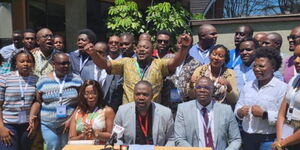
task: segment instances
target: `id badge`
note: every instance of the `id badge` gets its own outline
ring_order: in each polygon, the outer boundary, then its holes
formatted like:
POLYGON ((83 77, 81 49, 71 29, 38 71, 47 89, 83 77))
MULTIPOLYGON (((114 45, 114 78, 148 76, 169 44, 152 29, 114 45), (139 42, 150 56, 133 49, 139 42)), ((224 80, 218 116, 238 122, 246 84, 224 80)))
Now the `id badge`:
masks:
POLYGON ((282 128, 282 139, 288 138, 287 137, 292 135, 294 132, 294 128, 291 126, 285 123, 282 128))
POLYGON ((18 116, 18 120, 20 124, 25 123, 27 123, 28 122, 27 117, 26 111, 20 111, 18 116))
POLYGON ((66 105, 61 105, 57 107, 56 110, 56 114, 57 118, 63 118, 67 117, 66 110, 66 105))
POLYGON ((296 120, 299 121, 300 119, 300 110, 299 110, 295 108, 294 107, 292 114, 292 120, 296 120))
POLYGON ((170 90, 170 98, 171 102, 180 102, 181 101, 181 97, 180 96, 177 88, 173 88, 171 89, 170 90))

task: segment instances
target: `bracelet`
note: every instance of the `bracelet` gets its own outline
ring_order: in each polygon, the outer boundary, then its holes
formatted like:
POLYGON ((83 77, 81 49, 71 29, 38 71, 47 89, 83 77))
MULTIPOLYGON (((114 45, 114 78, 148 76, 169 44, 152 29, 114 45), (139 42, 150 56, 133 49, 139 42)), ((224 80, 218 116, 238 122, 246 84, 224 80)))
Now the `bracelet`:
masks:
POLYGON ((278 141, 275 147, 276 147, 276 150, 283 150, 283 147, 282 146, 278 141))

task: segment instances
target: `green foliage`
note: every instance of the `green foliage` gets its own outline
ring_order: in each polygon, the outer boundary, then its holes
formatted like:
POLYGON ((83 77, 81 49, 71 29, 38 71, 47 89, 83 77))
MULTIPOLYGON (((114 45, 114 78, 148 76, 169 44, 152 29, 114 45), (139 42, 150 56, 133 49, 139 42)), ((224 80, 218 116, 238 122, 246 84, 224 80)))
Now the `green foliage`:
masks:
POLYGON ((205 16, 201 13, 196 13, 191 15, 193 16, 191 17, 193 21, 194 20, 201 20, 205 19, 205 16))
POLYGON ((146 19, 148 30, 151 35, 156 35, 157 32, 161 30, 167 30, 171 32, 174 38, 171 40, 175 43, 175 39, 174 35, 177 36, 183 33, 184 32, 189 32, 191 31, 188 23, 188 20, 189 14, 178 2, 174 4, 176 5, 172 5, 168 2, 162 2, 164 3, 159 3, 155 5, 149 7, 146 11, 147 14, 146 19))
POLYGON ((107 27, 110 30, 109 35, 115 34, 119 34, 125 32, 130 32, 136 35, 145 31, 145 26, 143 25, 142 18, 142 14, 138 11, 138 7, 136 3, 134 1, 128 0, 115 0, 115 6, 109 7, 107 27))

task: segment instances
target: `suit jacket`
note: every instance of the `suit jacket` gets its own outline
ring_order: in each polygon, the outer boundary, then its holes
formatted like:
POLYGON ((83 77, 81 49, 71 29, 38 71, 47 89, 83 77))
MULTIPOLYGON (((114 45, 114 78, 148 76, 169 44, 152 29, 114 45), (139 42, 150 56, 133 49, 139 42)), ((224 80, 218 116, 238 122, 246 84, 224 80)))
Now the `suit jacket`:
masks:
MULTIPOLYGON (((154 145, 165 146, 163 145, 174 146, 174 123, 171 111, 170 109, 157 103, 152 102, 152 117, 153 121, 152 125, 152 133, 153 141, 154 145)), ((135 101, 124 105, 121 105, 117 113, 115 118, 114 123, 121 126, 125 128, 125 130, 122 138, 118 139, 118 144, 135 144, 136 132, 136 112, 135 101)))
POLYGON ((75 50, 77 51, 70 52, 69 55, 72 68, 72 72, 78 75, 83 79, 81 80, 94 80, 94 73, 95 75, 94 69, 95 65, 91 57, 89 57, 87 62, 84 65, 81 71, 80 68, 80 58, 81 56, 79 50, 75 50))
POLYGON ((114 112, 117 112, 118 108, 122 103, 123 89, 123 77, 119 75, 109 75, 109 73, 106 77, 104 84, 102 88, 104 100, 106 101, 107 105, 108 105, 113 108, 114 112))
MULTIPOLYGON (((230 106, 225 104, 214 103, 213 105, 214 129, 214 133, 212 133, 214 136, 214 145, 216 146, 215 150, 238 150, 241 145, 241 139, 239 130, 237 122, 230 106)), ((203 133, 203 128, 199 129, 197 115, 198 111, 196 106, 197 100, 191 100, 193 101, 186 102, 178 105, 178 108, 175 123, 175 145, 178 146, 193 147, 197 147, 200 145, 205 145, 205 139, 203 139, 203 136, 199 137, 199 133, 203 133)))

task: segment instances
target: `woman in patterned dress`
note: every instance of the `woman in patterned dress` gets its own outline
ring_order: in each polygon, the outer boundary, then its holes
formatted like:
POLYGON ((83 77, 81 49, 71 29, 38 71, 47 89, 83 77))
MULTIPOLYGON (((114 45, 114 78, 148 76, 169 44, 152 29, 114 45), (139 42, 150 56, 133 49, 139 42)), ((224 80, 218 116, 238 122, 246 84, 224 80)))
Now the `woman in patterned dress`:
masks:
POLYGON ((78 98, 79 98, 79 104, 74 116, 71 121, 69 136, 69 140, 89 140, 98 139, 103 144, 110 138, 112 130, 115 114, 112 108, 106 105, 103 99, 103 94, 99 83, 94 80, 86 80, 80 90, 78 98))

